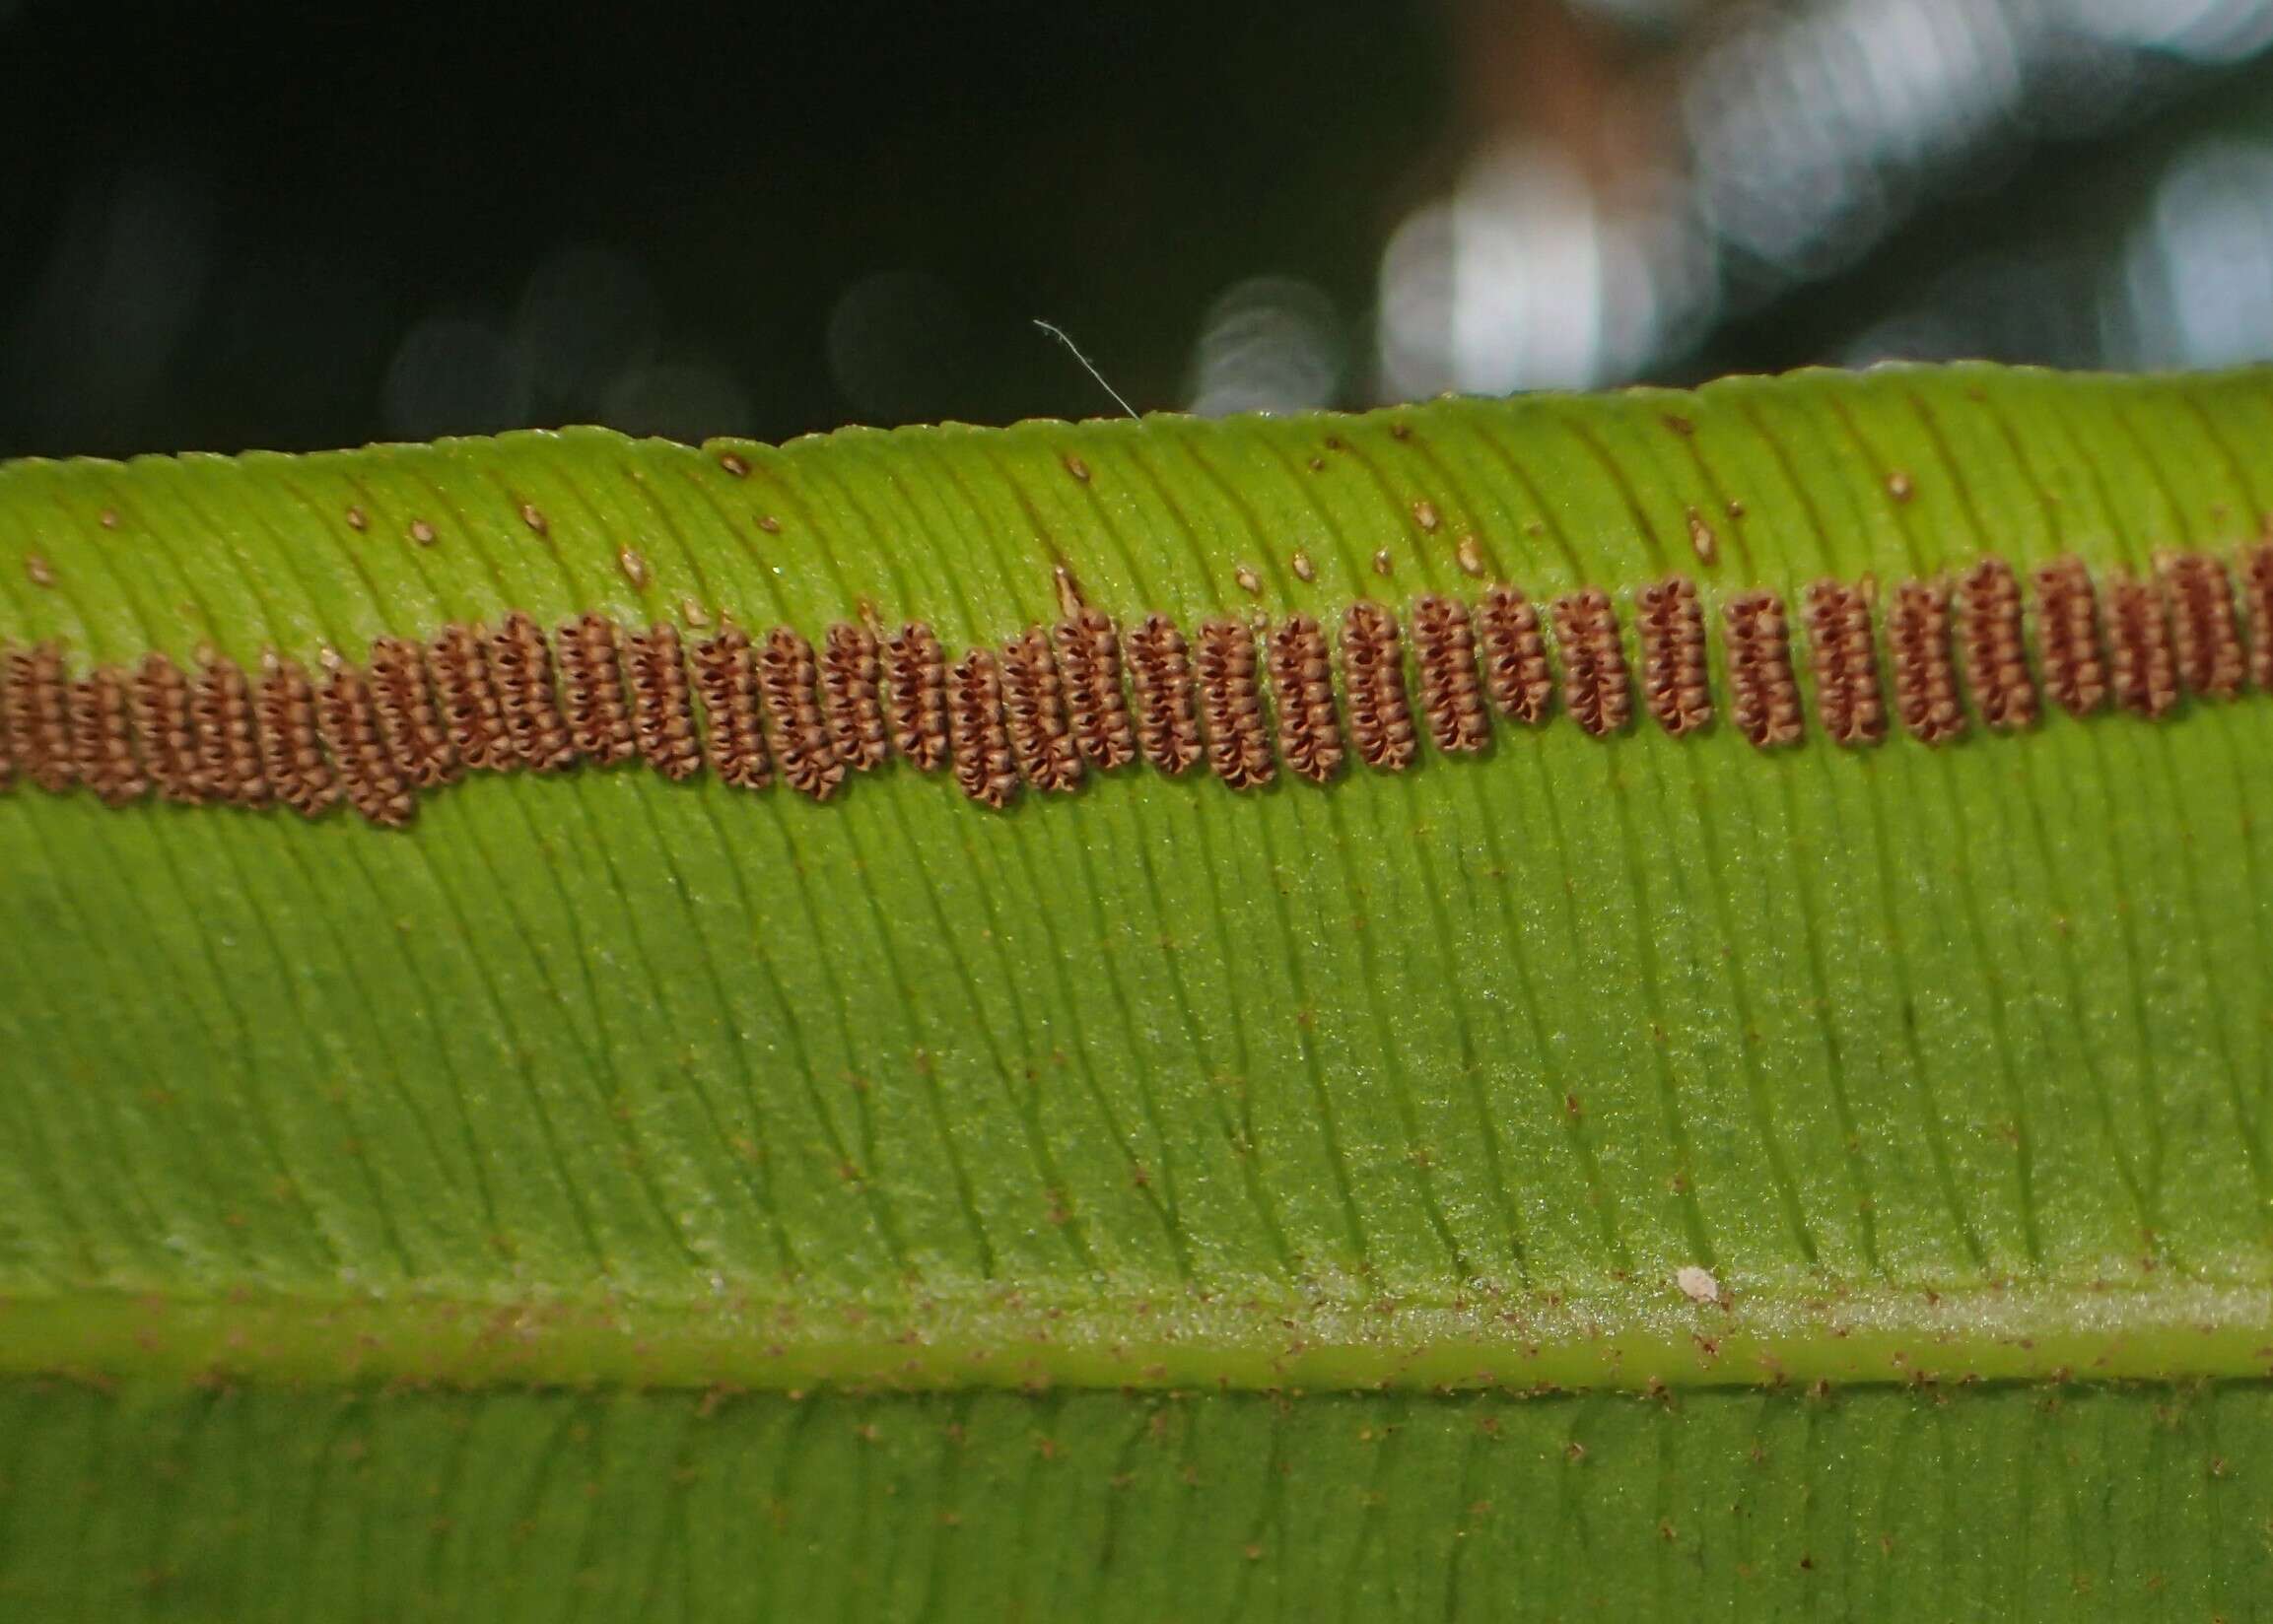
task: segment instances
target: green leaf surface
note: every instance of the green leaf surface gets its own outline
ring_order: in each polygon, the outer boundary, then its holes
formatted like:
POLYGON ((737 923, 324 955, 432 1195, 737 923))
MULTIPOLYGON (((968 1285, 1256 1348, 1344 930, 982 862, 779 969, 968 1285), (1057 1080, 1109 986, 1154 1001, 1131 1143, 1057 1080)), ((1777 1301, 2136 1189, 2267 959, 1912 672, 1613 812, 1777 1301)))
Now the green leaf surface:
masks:
POLYGON ((2268 1555, 2263 1405, 2273 1355, 2273 709, 2257 678, 2221 685, 2205 626, 2253 658, 2269 631, 2247 574, 2273 505, 2273 375, 2091 380, 1976 368, 1727 381, 1694 393, 1436 404, 1356 417, 926 429, 687 448, 585 430, 334 454, 0 466, 0 644, 90 670, 364 658, 374 641, 597 613, 626 630, 931 625, 952 660, 1066 614, 1322 624, 1372 598, 1405 623, 1404 680, 1424 696, 1414 600, 1605 592, 1636 682, 1633 722, 1598 738, 1575 719, 1573 643, 1549 618, 1558 705, 1538 726, 1497 715, 1479 756, 1421 741, 1412 767, 1251 787, 1133 766, 992 812, 902 761, 852 778, 827 799, 624 766, 476 774, 420 795, 410 825, 37 789, 17 663, 16 787, 0 795, 0 1614, 172 1617, 1323 1616, 2247 1616, 2268 1555), (1894 614, 1905 581, 1956 586, 1962 736, 1931 746, 1905 729, 1894 614), (1807 592, 1829 578, 1869 602, 1887 738, 1850 748, 1831 737, 1807 592), (1695 585, 1711 724, 1677 736, 1652 717, 1644 593, 1673 575, 1695 585), (2013 667, 2042 713, 2006 732, 1966 650, 1966 571, 2004 561, 2028 596, 2013 667), (1764 591, 1787 611, 1797 737, 1756 745, 1727 609, 1764 591), (2095 583, 2109 699, 2068 714, 2034 574, 2069 559, 2095 583), (2172 560, 2212 561, 2228 619, 2195 617, 2172 560))

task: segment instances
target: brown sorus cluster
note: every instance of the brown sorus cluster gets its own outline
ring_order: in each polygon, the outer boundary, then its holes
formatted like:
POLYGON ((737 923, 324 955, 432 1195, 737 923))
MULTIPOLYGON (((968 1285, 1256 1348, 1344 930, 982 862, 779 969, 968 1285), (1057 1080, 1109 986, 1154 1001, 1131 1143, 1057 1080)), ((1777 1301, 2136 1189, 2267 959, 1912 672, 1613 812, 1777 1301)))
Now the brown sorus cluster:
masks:
POLYGON ((320 733, 314 689, 303 666, 270 653, 265 660, 255 703, 255 732, 262 775, 278 801, 305 816, 317 816, 339 798, 340 788, 320 733))
POLYGON ((1995 557, 1983 559, 1963 576, 1959 603, 1960 637, 1964 679, 1987 727, 1999 731, 2016 731, 2034 724, 2037 711, 2036 694, 2027 664, 2021 586, 2009 563, 1995 557))
POLYGON ((885 647, 893 747, 921 773, 935 773, 948 763, 949 741, 945 652, 937 637, 927 623, 911 622, 892 635, 885 647))
POLYGON ((1208 762, 1215 775, 1232 789, 1247 789, 1267 783, 1274 775, 1274 760, 1263 720, 1263 700, 1255 634, 1246 624, 1220 617, 1204 622, 1199 629, 1198 669, 1208 762))
MULTIPOLYGON (((134 728, 147 772, 162 798, 179 804, 198 804, 209 798, 198 764, 189 683, 176 665, 163 654, 153 652, 145 656, 136 671, 131 702, 134 728)), ((0 726, 0 762, 6 761, 5 728, 0 726)))
POLYGON ((383 636, 373 643, 369 670, 381 738, 396 769, 415 788, 431 789, 455 779, 458 770, 456 755, 430 684, 427 660, 420 645, 406 639, 383 636))
POLYGON ((2248 662, 2250 681, 2261 690, 2273 690, 2273 541, 2260 541, 2245 549, 2242 558, 2242 592, 2245 615, 2252 634, 2248 662))
POLYGON ((588 613, 561 625, 558 640, 562 693, 570 740, 578 754, 588 764, 604 767, 630 761, 637 750, 632 709, 625 692, 623 667, 616 624, 603 615, 588 613))
POLYGON ((826 800, 844 779, 845 772, 829 736, 819 695, 817 664, 811 644, 803 637, 784 626, 770 631, 758 658, 760 693, 773 736, 775 757, 786 783, 816 800, 826 800))
POLYGON ((1939 744, 1962 735, 1966 724, 1959 701, 1951 644, 1948 593, 1938 582, 1904 581, 1896 585, 1889 620, 1888 641, 1894 682, 1896 710, 1906 730, 1926 744, 1939 744))
POLYGON ((1796 743, 1803 733, 1803 716, 1791 659, 1787 622, 1782 600, 1770 592, 1743 592, 1727 602, 1723 611, 1727 635, 1732 722, 1743 736, 1757 747, 1770 748, 1796 743))
POLYGON ((2240 693, 2246 674, 2246 664, 2236 617, 2232 586, 2225 570, 2213 559, 2195 552, 2169 555, 2160 562, 2170 592, 2173 652, 2179 684, 2188 692, 2209 698, 2230 699, 2240 693))
POLYGON ((1096 609, 1082 606, 1056 625, 1055 641, 1075 741, 1083 758, 1102 771, 1114 771, 1136 761, 1137 747, 1123 682, 1121 643, 1110 618, 1096 609))
POLYGON ((1001 650, 1001 682, 1004 711, 1014 759, 1025 781, 1046 792, 1065 793, 1077 788, 1081 776, 1080 755, 1075 745, 1049 638, 1037 626, 1005 643, 1001 650))
POLYGON ((632 688, 634 735, 641 760, 669 779, 684 780, 700 770, 704 758, 696 727, 681 637, 676 628, 664 623, 626 636, 625 662, 632 688))
POLYGON ((559 771, 575 763, 577 754, 556 693, 551 647, 533 619, 518 611, 509 614, 488 643, 489 667, 508 740, 517 766, 539 773, 559 771))
POLYGON ((126 680, 114 670, 101 668, 71 682, 69 715, 73 775, 108 805, 123 805, 142 796, 149 786, 129 734, 129 706, 126 680))
MULTIPOLYGON (((365 671, 332 654, 327 655, 324 685, 317 698, 316 712, 319 739, 337 776, 337 791, 367 820, 386 828, 407 825, 416 810, 410 783, 399 770, 384 740, 371 682, 365 671)), ((286 802, 305 812, 310 810, 288 797, 286 802)))
POLYGON ((1488 747, 1490 735, 1477 664, 1477 644, 1473 619, 1467 605, 1453 598, 1424 593, 1412 606, 1412 641, 1420 677, 1421 708, 1433 745, 1446 754, 1475 754, 1488 747))
POLYGON ((1887 720, 1867 597, 1861 589, 1827 578, 1811 584, 1806 595, 1806 621, 1819 714, 1825 730, 1837 743, 1847 746, 1875 745, 1884 738, 1887 720))
POLYGON ((1499 583, 1485 591, 1480 617, 1485 687, 1492 704, 1503 713, 1534 726, 1546 720, 1552 701, 1553 679, 1537 609, 1519 589, 1499 583))
POLYGON ((868 627, 842 621, 829 628, 824 641, 821 669, 828 732, 840 761, 850 770, 866 773, 884 765, 889 746, 881 693, 882 676, 878 640, 868 627))
POLYGON ((1608 594, 1596 586, 1557 597, 1552 607, 1554 629, 1564 667, 1564 709, 1590 735, 1605 736, 1624 728, 1630 718, 1629 677, 1616 615, 1608 594))
POLYGON ((975 647, 956 663, 950 675, 950 753, 957 783, 968 798, 994 809, 1000 810, 1017 794, 1018 778, 1002 710, 1000 683, 992 652, 975 647))
POLYGON ((1193 674, 1187 643, 1179 629, 1163 615, 1149 615, 1127 639, 1127 652, 1136 704, 1138 745, 1144 761, 1165 774, 1179 776, 1201 760, 1202 746, 1195 709, 1193 674))
POLYGON ((1650 712, 1668 733, 1680 737, 1708 725, 1714 714, 1708 678, 1705 622, 1696 589, 1690 580, 1676 576, 1643 588, 1637 599, 1637 620, 1641 649, 1643 694, 1650 712))
POLYGON ((444 629, 431 647, 430 664, 438 702, 453 753, 466 768, 479 771, 506 771, 515 762, 495 682, 490 674, 487 639, 474 629, 454 624, 444 629))
POLYGON ((2104 702, 2108 686, 2105 665, 2101 647, 2096 591, 2088 571, 2079 559, 2065 558, 2044 565, 2035 572, 2037 647, 2047 695, 2063 710, 2078 717, 2098 710, 2104 702))
POLYGON ((2166 714, 2178 701, 2178 681, 2168 617, 2161 597, 2150 583, 2119 576, 2108 584, 2108 630, 2112 652, 2112 688, 2119 705, 2145 717, 2156 718, 2166 714))
POLYGON ((1411 765, 1416 752, 1416 738, 1406 685, 1397 619, 1384 606, 1362 599, 1351 605, 1343 619, 1342 645, 1350 736, 1360 761, 1379 771, 1400 771, 1411 765))
MULTIPOLYGON (((1491 586, 1477 604, 1429 593, 1412 603, 1412 670, 1393 610, 1361 600, 1343 617, 1339 662, 1316 617, 1203 622, 1193 650, 1168 617, 1151 614, 1125 633, 1062 580, 1061 619, 949 664, 941 641, 920 622, 883 637, 868 614, 825 629, 822 654, 788 626, 753 640, 730 623, 690 649, 675 625, 628 628, 591 614, 545 634, 527 614, 442 629, 429 643, 382 636, 362 664, 326 650, 319 673, 268 652, 256 679, 210 649, 186 666, 154 652, 130 667, 74 671, 54 644, 0 650, 0 786, 18 778, 58 793, 80 785, 112 805, 156 796, 184 805, 286 806, 312 817, 341 802, 380 826, 408 822, 419 794, 472 771, 548 771, 635 759, 675 780, 709 770, 734 788, 761 789, 777 778, 817 800, 895 752, 924 772, 948 768, 967 796, 1005 807, 1023 786, 1068 791, 1089 768, 1143 762, 1174 775, 1202 762, 1233 788, 1261 787, 1277 774, 1328 783, 1351 750, 1383 772, 1414 764, 1422 725, 1438 753, 1456 757, 1488 747, 1493 710, 1533 725, 1549 719, 1557 679, 1538 612, 1514 586, 1491 586)), ((2147 577, 2094 576, 2073 558, 2034 571, 2028 598, 2001 560, 1965 571, 1956 600, 1941 579, 1897 581, 1881 607, 1874 582, 1814 581, 1801 596, 1817 722, 1831 743, 1860 748, 1883 740, 1891 711, 1913 737, 1938 746, 1977 723, 2020 729, 2049 701, 2079 717, 2102 710, 2109 694, 2138 716, 2167 716, 2187 696, 2218 700, 2273 682, 2273 541, 2242 549, 2238 566, 2201 551, 2167 555, 2147 577), (1884 634, 1892 692, 1882 690, 1877 642, 1884 634)), ((1674 576, 1630 599, 1647 707, 1670 733, 1693 734, 1715 714, 1710 639, 1722 640, 1735 732, 1761 748, 1798 743, 1807 726, 1782 595, 1756 588, 1723 599, 1710 620, 1695 584, 1674 576)), ((1611 735, 1631 721, 1622 610, 1606 590, 1586 587, 1552 604, 1563 707, 1585 732, 1611 735)))
POLYGON ((1270 638, 1270 668, 1278 727, 1278 746, 1290 772, 1312 783, 1325 783, 1341 769, 1344 753, 1332 683, 1331 656, 1325 633, 1314 617, 1295 613, 1274 629, 1270 638))
POLYGON ((756 664, 747 634, 733 626, 697 644, 694 651, 695 681, 704 711, 706 756, 713 772, 726 784, 752 790, 766 787, 772 780, 770 758, 763 732, 756 664))

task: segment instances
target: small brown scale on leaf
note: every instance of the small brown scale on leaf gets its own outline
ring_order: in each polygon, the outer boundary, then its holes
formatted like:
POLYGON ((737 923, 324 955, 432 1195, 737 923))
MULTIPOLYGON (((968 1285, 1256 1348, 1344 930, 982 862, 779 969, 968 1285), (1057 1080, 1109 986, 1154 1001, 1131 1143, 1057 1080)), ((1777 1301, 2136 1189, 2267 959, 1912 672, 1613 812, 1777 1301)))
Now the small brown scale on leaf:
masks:
POLYGON ((1401 652, 1402 638, 1395 617, 1382 605, 1362 599, 1351 605, 1343 617, 1342 643, 1343 666, 1347 694, 1349 734, 1359 759, 1373 770, 1400 772, 1412 764, 1418 748, 1401 652))
POLYGON ((1679 738, 1709 725, 1713 711, 1707 665, 1704 614, 1693 582, 1676 575, 1643 588, 1637 599, 1637 628, 1641 647, 1642 689, 1647 709, 1667 733, 1679 738))
POLYGON ((1110 618, 1100 611, 1083 605, 1056 625, 1054 639, 1074 739, 1084 760, 1103 771, 1117 770, 1136 761, 1137 746, 1124 688, 1121 641, 1110 618))
POLYGON ((380 736, 394 770, 415 788, 432 789, 454 780, 459 776, 456 754, 435 699, 422 646, 406 639, 382 636, 372 643, 369 670, 380 736))
POLYGON ((2108 585, 2108 630, 2112 652, 2112 689, 2120 706, 2146 718, 2160 718, 2174 707, 2179 696, 2177 670, 2163 599, 2152 584, 2116 575, 2108 585))
POLYGON ((565 716, 571 743, 586 765, 607 768, 631 760, 638 750, 632 705, 626 696, 624 663, 616 624, 604 615, 588 613, 561 624, 556 637, 565 716))
POLYGON ((225 656, 211 655, 202 660, 192 702, 192 714, 200 775, 206 795, 238 807, 256 808, 270 804, 274 792, 262 763, 254 698, 249 680, 239 666, 225 656))
POLYGON ((788 627, 773 628, 759 653, 759 688, 774 739, 774 756, 785 781, 792 788, 818 801, 828 799, 842 783, 846 772, 829 737, 818 690, 817 662, 810 643, 788 627))
POLYGON ((2065 557, 2040 566, 2034 574, 2037 645, 2046 690, 2055 704, 2072 715, 2083 716, 2100 710, 2107 694, 2106 666, 2100 640, 2097 596, 2090 575, 2080 559, 2065 557))
POLYGON ((1564 670, 1564 708, 1586 732, 1602 737, 1623 729, 1630 718, 1630 683, 1615 610, 1603 589, 1589 586, 1557 598, 1552 605, 1553 622, 1564 670))
POLYGON ((1165 617, 1154 613, 1127 636, 1126 645, 1136 703, 1138 747, 1145 761, 1168 776, 1180 776, 1199 761, 1203 750, 1195 708, 1193 673, 1188 647, 1182 633, 1165 617))
POLYGON ((1769 748, 1797 743, 1805 725, 1791 660, 1785 609, 1781 599, 1767 591, 1740 593, 1725 604, 1732 723, 1755 747, 1769 748))
POLYGON ((130 736, 128 688, 125 679, 114 669, 100 668, 71 683, 70 724, 74 774, 108 806, 122 806, 143 796, 149 790, 149 780, 142 770, 130 736))
POLYGON ((487 654, 507 737, 519 767, 541 773, 560 771, 576 763, 576 751, 555 690, 552 651, 540 629, 527 614, 515 610, 488 640, 487 654))
POLYGON ((772 781, 771 764, 762 726, 756 665, 747 635, 731 625, 694 647, 696 686, 704 708, 706 723, 705 744, 708 762, 723 782, 742 789, 762 789, 772 781))
POLYGON ((2215 559, 2199 553, 2177 553, 2165 558, 2160 566, 2170 594, 2174 657, 2179 681, 2184 690, 2206 698, 2231 699, 2239 695, 2246 678, 2246 662, 2236 618, 2232 586, 2224 569, 2215 559))
POLYGON ((1465 602, 1427 593, 1412 603, 1412 640, 1420 680, 1420 704, 1433 745, 1447 754, 1474 754, 1484 750, 1490 742, 1490 726, 1478 670, 1476 634, 1471 614, 1465 602))
POLYGON ((1887 712, 1880 683, 1869 602, 1863 590, 1825 578, 1810 585, 1805 596, 1805 614, 1819 716, 1833 742, 1847 746, 1878 744, 1886 734, 1887 712))
POLYGON ((507 731, 503 708, 490 668, 487 639, 469 627, 453 625, 445 628, 430 644, 429 664, 451 752, 467 770, 502 772, 514 766, 513 745, 507 731))
POLYGON ((340 785, 324 749, 315 690, 304 666, 272 653, 265 655, 254 710, 256 735, 262 771, 278 801, 305 817, 317 817, 340 798, 340 785))
POLYGON ((326 677, 315 707, 319 738, 337 772, 338 790, 359 814, 376 825, 392 828, 406 826, 416 809, 408 781, 398 770, 384 740, 371 683, 363 671, 334 655, 326 660, 326 677))
POLYGON ((911 621, 888 639, 886 646, 887 682, 893 747, 920 772, 932 773, 947 765, 949 736, 945 654, 937 636, 927 623, 911 621))
POLYGON ((1230 788, 1243 790, 1270 782, 1275 767, 1264 725, 1259 657, 1253 630, 1241 622, 1218 618, 1204 622, 1199 629, 1197 667, 1209 767, 1230 788))
POLYGON ((1959 602, 1960 640, 1964 679, 1985 724, 1994 731, 2017 731, 2034 724, 2038 703, 2027 663, 2021 587, 2009 564, 1998 558, 1982 560, 1963 577, 1959 602))
POLYGON ((1546 720, 1552 703, 1553 679, 1537 609, 1520 590, 1505 584, 1496 584, 1486 591, 1479 618, 1486 692, 1492 704, 1503 713, 1535 726, 1546 720))
POLYGON ((641 759, 651 768, 673 781, 686 780, 702 768, 703 754, 696 730, 682 640, 676 627, 664 622, 626 637, 626 663, 632 686, 635 735, 641 759))
POLYGON ((1894 682, 1896 710, 1906 730, 1926 744, 1937 745, 1963 734, 1966 724, 1959 704, 1952 650, 1947 590, 1938 583, 1909 580, 1895 586, 1887 633, 1894 682))
POLYGON ((207 796, 197 760, 189 682, 171 658, 155 650, 145 656, 135 672, 130 703, 135 735, 143 764, 163 799, 179 804, 200 804, 207 796))
POLYGON ((1292 774, 1314 783, 1327 783, 1340 769, 1345 755, 1333 692, 1330 649, 1323 630, 1313 617, 1296 613, 1275 629, 1269 640, 1269 666, 1275 703, 1279 750, 1292 774))
POLYGON ((1061 683, 1048 636, 1037 626, 1001 645, 1000 676, 1003 703, 1014 758, 1025 780, 1043 792, 1068 793, 1078 787, 1082 771, 1079 751, 1073 739, 1061 683))
POLYGON ((951 757, 957 783, 968 798, 996 810, 1005 808, 1018 791, 1018 777, 1002 713, 1000 684, 993 654, 985 648, 974 648, 958 661, 950 673, 949 724, 951 757))
POLYGON ((821 668, 825 710, 830 738, 840 761, 852 771, 866 773, 884 765, 889 751, 888 732, 882 707, 880 658, 877 638, 867 628, 848 621, 830 625, 824 639, 821 668))

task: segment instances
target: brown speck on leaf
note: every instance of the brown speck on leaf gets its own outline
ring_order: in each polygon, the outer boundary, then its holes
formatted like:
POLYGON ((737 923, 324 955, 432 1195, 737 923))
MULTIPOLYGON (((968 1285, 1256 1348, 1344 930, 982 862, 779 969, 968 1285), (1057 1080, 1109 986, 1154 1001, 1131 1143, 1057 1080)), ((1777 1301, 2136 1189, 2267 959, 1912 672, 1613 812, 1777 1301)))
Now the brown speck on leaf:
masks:
POLYGON ((350 528, 359 532, 365 531, 368 527, 368 517, 362 508, 358 506, 351 505, 346 510, 345 519, 350 528))
POLYGON ((1669 413, 1661 416, 1661 422, 1669 431, 1682 438, 1688 438, 1693 436, 1695 432, 1693 422, 1682 415, 1669 413))
POLYGON ((1886 488, 1891 498, 1898 503, 1907 503, 1914 494, 1913 482, 1906 472, 1897 470, 1889 473, 1886 480, 1886 488))
POLYGON ((1410 440, 1412 433, 1411 426, 1403 422, 1397 422, 1390 426, 1389 433, 1393 439, 1401 441, 1410 440))
POLYGON ((1728 516, 1733 520, 1742 520, 1747 516, 1748 510, 1744 502, 1740 499, 1731 498, 1727 502, 1725 507, 1728 516))
POLYGON ((756 522, 759 528, 763 531, 770 534, 779 534, 782 528, 781 521, 775 515, 767 514, 759 517, 756 522))
POLYGON ((1064 466, 1070 477, 1079 482, 1086 483, 1091 479, 1090 470, 1082 458, 1072 453, 1067 453, 1063 459, 1064 466))
POLYGON ((437 538, 436 528, 427 520, 421 518, 412 520, 407 529, 408 538, 415 544, 422 546, 432 546, 437 538))
POLYGON ((1415 523, 1425 532, 1434 533, 1439 527, 1441 522, 1439 513, 1432 503, 1424 499, 1413 502, 1412 509, 1415 523))
POLYGON ((721 453, 718 461, 723 470, 735 479, 746 478, 750 470, 749 465, 745 459, 733 452, 721 453))
POLYGON ((1687 509, 1687 523, 1692 550, 1699 561, 1709 565, 1715 561, 1717 554, 1717 539, 1710 525, 1698 508, 1692 506, 1687 509))
POLYGON ((1474 536, 1467 536, 1461 540, 1456 550, 1456 562, 1464 573, 1475 577, 1481 577, 1485 572, 1485 563, 1481 546, 1474 536))
POLYGON ((114 508, 104 508, 98 513, 98 522, 103 529, 116 529, 120 521, 118 513, 114 508))
POLYGON ((524 502, 519 508, 519 515, 525 526, 535 533, 544 534, 548 528, 546 517, 534 504, 524 502))
POLYGON ((1306 551, 1297 548, 1291 556, 1290 565, 1293 573, 1299 579, 1307 583, 1316 580, 1316 566, 1306 551))
POLYGON ((1307 465, 1310 471, 1315 473, 1324 471, 1326 464, 1322 457, 1314 455, 1308 459, 1307 465))
POLYGON ((1388 576, 1392 572, 1392 559, 1389 550, 1385 548, 1376 551, 1372 560, 1372 567, 1377 575, 1388 576))
POLYGON ((680 604, 681 617, 690 628, 707 628, 711 623, 711 618, 705 607, 691 597, 682 597, 680 604))
POLYGON ((640 553, 628 547, 619 551, 618 561, 622 574, 635 589, 644 589, 649 580, 649 571, 647 563, 640 553))
POLYGON ((38 553, 26 554, 25 567, 27 575, 34 584, 42 587, 51 587, 55 581, 54 572, 48 560, 38 553))
POLYGON ((1251 595, 1260 595, 1262 588, 1262 581, 1257 572, 1249 566, 1241 565, 1234 570, 1234 578, 1239 587, 1251 595))

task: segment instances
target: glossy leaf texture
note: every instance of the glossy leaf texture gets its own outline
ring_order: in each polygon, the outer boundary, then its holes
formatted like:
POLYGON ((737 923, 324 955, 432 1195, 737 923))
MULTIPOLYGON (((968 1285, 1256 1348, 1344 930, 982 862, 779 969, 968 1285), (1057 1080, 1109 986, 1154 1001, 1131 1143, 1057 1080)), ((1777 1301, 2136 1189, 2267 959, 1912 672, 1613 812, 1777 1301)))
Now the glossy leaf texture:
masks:
POLYGON ((2273 829, 2256 813, 2273 781, 2273 375, 2084 379, 1969 367, 1394 409, 1361 417, 923 429, 690 448, 583 431, 329 454, 0 467, 0 1589, 44 1616, 819 1616, 1668 1615, 2245 1612, 2267 1550, 2257 1436, 2273 1343, 2273 829))

